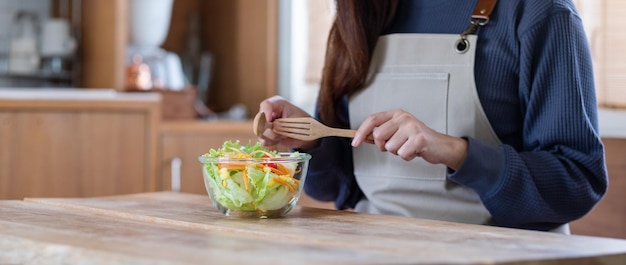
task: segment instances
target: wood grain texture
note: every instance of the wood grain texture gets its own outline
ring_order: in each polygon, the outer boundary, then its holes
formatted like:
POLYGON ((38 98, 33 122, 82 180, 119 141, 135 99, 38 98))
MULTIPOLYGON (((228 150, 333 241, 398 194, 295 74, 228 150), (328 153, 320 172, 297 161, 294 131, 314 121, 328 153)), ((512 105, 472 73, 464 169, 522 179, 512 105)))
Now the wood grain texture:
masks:
POLYGON ((9 180, 8 187, 13 187, 7 193, 3 193, 3 198, 22 198, 26 196, 77 196, 115 194, 141 191, 146 190, 143 178, 136 179, 130 176, 149 176, 144 165, 146 166, 145 115, 141 113, 125 113, 121 114, 109 113, 83 113, 72 111, 42 112, 24 112, 13 113, 15 122, 13 129, 17 131, 11 139, 11 163, 6 165, 12 169, 10 174, 2 177, 9 180))
POLYGON ((119 90, 124 90, 126 50, 128 29, 127 22, 128 1, 122 0, 111 0, 107 1, 82 1, 82 20, 81 35, 82 33, 81 53, 83 61, 82 76, 82 87, 91 88, 113 88, 119 90))
POLYGON ((158 122, 160 118, 158 98, 145 100, 120 101, 112 100, 0 100, 0 174, 0 199, 19 199, 29 196, 80 197, 130 193, 157 190, 156 171, 156 153, 158 122))
POLYGON ((301 207, 297 207, 284 218, 272 219, 243 219, 224 216, 215 210, 206 196, 168 192, 159 192, 108 197, 75 199, 31 198, 22 201, 4 201, 0 203, 0 263, 14 252, 13 261, 19 263, 25 259, 20 253, 38 254, 45 248, 49 257, 64 260, 72 256, 74 262, 99 262, 101 258, 115 257, 126 261, 149 262, 159 260, 166 264, 203 264, 208 261, 220 264, 460 264, 624 264, 626 260, 626 240, 568 235, 400 217, 301 207), (51 246, 64 246, 60 251, 51 246))
POLYGON ((211 83, 210 94, 206 100, 214 110, 223 111, 238 103, 244 104, 248 110, 249 117, 258 110, 259 103, 266 98, 275 95, 277 90, 278 1, 274 0, 265 1, 245 0, 211 1, 185 0, 174 1, 171 26, 167 38, 163 44, 163 48, 183 54, 187 52, 190 29, 189 24, 191 16, 199 15, 200 25, 201 50, 212 53, 215 61, 211 83))
POLYGON ((278 5, 276 0, 263 1, 247 0, 231 0, 229 1, 203 1, 200 7, 203 12, 203 36, 204 48, 213 53, 215 57, 215 72, 210 94, 208 99, 209 105, 218 110, 225 110, 237 103, 242 103, 247 107, 249 116, 257 111, 261 101, 275 94, 277 90, 277 49, 278 5))
POLYGON ((13 112, 9 111, 0 111, 0 194, 8 194, 12 188, 9 186, 10 178, 2 176, 9 176, 11 172, 11 167, 6 165, 10 165, 12 160, 11 149, 11 142, 14 136, 15 130, 13 129, 14 123, 14 116, 13 112))
POLYGON ((58 263, 69 264, 306 264, 360 264, 364 261, 382 263, 400 263, 410 256, 401 254, 375 250, 365 251, 350 247, 294 244, 291 240, 276 240, 250 235, 234 234, 228 231, 198 229, 193 227, 188 227, 131 218, 121 218, 83 211, 68 210, 67 208, 14 201, 0 203, 0 264, 31 264, 34 256, 40 264, 58 263), (58 221, 52 222, 43 216, 56 217, 58 221))

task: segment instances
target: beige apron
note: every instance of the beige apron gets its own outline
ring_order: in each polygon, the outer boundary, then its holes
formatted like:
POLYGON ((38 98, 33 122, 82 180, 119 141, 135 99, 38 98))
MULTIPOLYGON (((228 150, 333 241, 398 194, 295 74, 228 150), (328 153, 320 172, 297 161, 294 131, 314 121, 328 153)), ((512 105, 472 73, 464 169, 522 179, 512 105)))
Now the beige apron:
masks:
MULTIPOLYGON (((501 144, 492 128, 483 110, 477 94, 474 79, 474 60, 477 35, 468 35, 469 49, 465 52, 457 52, 455 47, 460 35, 436 34, 393 34, 380 37, 373 55, 368 87, 350 98, 349 107, 351 127, 355 129, 371 114, 400 108, 412 114, 431 128, 439 132, 458 137, 468 136, 490 144, 501 144)), ((365 196, 355 207, 356 211, 372 213, 396 215, 475 224, 491 224, 491 217, 475 192, 469 188, 454 183, 446 178, 446 166, 430 164, 419 157, 408 162, 393 154, 379 151, 375 145, 366 144, 353 149, 356 179, 365 196)))

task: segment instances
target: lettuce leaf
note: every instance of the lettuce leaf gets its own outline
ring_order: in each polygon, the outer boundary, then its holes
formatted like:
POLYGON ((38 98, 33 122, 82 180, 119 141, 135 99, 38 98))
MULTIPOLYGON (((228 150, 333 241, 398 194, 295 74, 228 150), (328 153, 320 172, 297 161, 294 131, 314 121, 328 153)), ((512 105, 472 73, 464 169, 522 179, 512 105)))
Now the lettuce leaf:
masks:
MULTIPOLYGON (((234 166, 222 165, 210 162, 205 164, 204 169, 205 186, 213 192, 212 198, 222 205, 232 210, 256 211, 264 211, 280 209, 289 203, 298 192, 298 183, 292 179, 296 171, 297 163, 282 163, 288 173, 280 176, 272 171, 269 164, 248 162, 245 166, 245 178, 243 168, 234 166), (284 181, 281 183, 277 182, 276 178, 284 181), (291 187, 288 187, 283 183, 287 183, 291 187)), ((266 157, 279 157, 279 153, 275 151, 264 150, 260 142, 243 145, 238 142, 227 141, 218 149, 212 149, 202 156, 206 158, 251 159, 258 159, 266 157)), ((298 156, 297 152, 290 156, 298 156)))

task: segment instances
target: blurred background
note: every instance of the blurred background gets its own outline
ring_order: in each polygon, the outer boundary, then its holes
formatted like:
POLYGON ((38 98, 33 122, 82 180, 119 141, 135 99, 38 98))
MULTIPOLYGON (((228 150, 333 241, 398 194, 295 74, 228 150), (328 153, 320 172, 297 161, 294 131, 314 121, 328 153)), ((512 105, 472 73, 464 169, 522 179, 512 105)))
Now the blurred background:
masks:
MULTIPOLYGON (((206 194, 197 157, 227 140, 256 141, 250 119, 258 110, 259 102, 279 93, 312 114, 320 82, 326 39, 335 8, 332 0, 0 0, 0 200, 42 196, 93 196, 162 190, 206 194)), ((591 213, 572 225, 575 233, 626 238, 626 210, 624 206, 626 182, 626 54, 622 50, 626 45, 626 0, 575 0, 592 48, 598 102, 600 106, 600 133, 606 147, 607 163, 611 184, 608 194, 591 213)), ((321 203, 304 198, 299 201, 310 206, 333 208, 332 203, 321 203)))

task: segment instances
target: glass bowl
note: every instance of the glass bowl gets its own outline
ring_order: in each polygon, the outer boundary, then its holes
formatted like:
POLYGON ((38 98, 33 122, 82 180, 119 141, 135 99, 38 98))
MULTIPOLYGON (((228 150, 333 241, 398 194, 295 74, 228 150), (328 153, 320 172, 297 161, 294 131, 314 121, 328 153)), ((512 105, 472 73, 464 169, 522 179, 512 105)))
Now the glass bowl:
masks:
POLYGON ((206 189, 213 204, 220 212, 228 216, 264 218, 274 218, 284 216, 295 206, 301 195, 307 173, 310 155, 305 153, 278 153, 278 157, 264 158, 245 158, 200 156, 199 159, 203 164, 202 170, 206 189))

